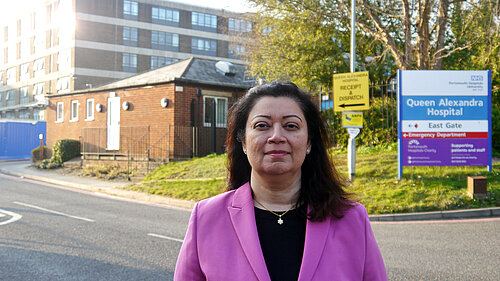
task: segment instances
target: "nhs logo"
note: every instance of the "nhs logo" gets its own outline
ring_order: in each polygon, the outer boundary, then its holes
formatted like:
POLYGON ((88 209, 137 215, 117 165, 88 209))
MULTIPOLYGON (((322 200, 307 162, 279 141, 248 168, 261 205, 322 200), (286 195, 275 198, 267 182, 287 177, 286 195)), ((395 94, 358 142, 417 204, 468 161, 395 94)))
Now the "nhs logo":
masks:
POLYGON ((471 75, 471 81, 483 81, 483 76, 481 75, 471 75))

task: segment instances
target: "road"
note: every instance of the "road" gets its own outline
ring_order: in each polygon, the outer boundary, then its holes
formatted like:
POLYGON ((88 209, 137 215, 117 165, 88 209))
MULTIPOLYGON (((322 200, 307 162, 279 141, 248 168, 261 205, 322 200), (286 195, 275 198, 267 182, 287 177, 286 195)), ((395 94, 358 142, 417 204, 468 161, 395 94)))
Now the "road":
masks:
MULTIPOLYGON (((190 213, 186 211, 130 201, 72 189, 68 189, 0 174, 0 280, 172 280, 175 263, 190 213)), ((500 218, 487 219, 428 222, 373 223, 372 226, 384 258, 388 272, 389 280, 497 280, 500 275, 500 218)))
POLYGON ((49 184, 42 184, 0 174, 0 280, 172 280, 175 263, 187 225, 190 212, 112 199, 95 195, 58 188, 49 184))

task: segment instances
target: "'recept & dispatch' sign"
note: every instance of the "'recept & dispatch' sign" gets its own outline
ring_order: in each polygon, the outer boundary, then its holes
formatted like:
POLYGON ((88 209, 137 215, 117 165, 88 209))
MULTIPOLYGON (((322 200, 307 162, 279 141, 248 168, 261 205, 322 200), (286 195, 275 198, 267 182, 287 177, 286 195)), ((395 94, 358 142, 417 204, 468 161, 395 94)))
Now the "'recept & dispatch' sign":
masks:
POLYGON ((399 70, 398 75, 398 126, 399 134, 398 143, 399 157, 398 161, 400 174, 402 174, 402 166, 487 166, 491 170, 491 71, 423 71, 399 70))

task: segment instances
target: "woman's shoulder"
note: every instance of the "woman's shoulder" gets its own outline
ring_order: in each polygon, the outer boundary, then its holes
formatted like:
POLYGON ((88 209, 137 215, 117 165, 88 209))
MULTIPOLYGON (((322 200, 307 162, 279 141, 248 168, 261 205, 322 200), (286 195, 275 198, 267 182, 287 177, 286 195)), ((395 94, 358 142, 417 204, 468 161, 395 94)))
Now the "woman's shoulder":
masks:
POLYGON ((365 207, 360 203, 358 202, 352 201, 350 202, 349 203, 349 208, 345 209, 342 213, 342 218, 341 216, 340 220, 345 222, 348 221, 355 221, 364 222, 368 217, 367 211, 365 207))
POLYGON ((198 208, 204 208, 202 209, 211 208, 222 207, 227 206, 231 202, 236 190, 230 190, 232 191, 227 191, 209 198, 208 198, 201 200, 196 204, 198 208))

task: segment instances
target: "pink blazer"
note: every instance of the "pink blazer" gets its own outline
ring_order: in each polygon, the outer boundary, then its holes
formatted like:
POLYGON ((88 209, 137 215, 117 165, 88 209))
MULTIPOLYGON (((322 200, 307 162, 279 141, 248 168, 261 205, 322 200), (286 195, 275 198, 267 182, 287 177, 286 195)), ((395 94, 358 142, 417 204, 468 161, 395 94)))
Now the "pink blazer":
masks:
MULTIPOLYGON (((179 281, 212 280, 211 281, 237 280, 246 281, 258 280, 263 281, 270 281, 258 236, 255 219, 253 201, 249 184, 247 183, 238 189, 198 202, 193 210, 184 242, 181 249, 176 266, 174 280, 179 281)), ((374 281, 387 279, 384 263, 373 234, 365 208, 360 204, 356 204, 345 215, 342 219, 330 217, 321 222, 313 222, 307 221, 305 243, 303 257, 298 280, 303 281, 315 280, 319 281, 340 280, 365 280, 374 281)))

